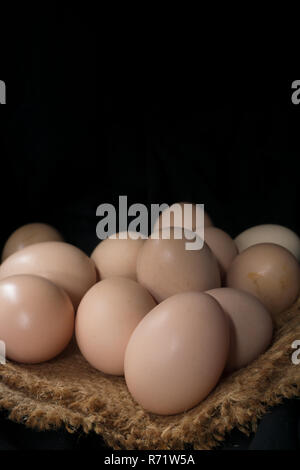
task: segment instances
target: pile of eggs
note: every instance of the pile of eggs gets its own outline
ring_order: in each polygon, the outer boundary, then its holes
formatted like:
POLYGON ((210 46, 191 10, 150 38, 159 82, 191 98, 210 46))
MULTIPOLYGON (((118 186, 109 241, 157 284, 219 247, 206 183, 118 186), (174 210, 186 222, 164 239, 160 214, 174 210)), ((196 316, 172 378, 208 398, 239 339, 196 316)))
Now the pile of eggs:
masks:
MULTIPOLYGON (((9 359, 23 363, 37 363, 53 359, 65 349, 74 334, 80 351, 89 364, 105 374, 124 375, 127 386, 134 399, 145 409, 155 414, 170 415, 189 410, 206 398, 222 377, 248 365, 266 351, 272 341, 274 317, 296 302, 300 289, 300 240, 294 232, 279 225, 262 225, 248 229, 234 240, 222 230, 214 226, 206 213, 204 223, 204 243, 201 250, 186 250, 187 235, 184 216, 181 225, 172 226, 172 216, 167 227, 161 214, 157 221, 152 236, 145 240, 133 234, 121 233, 100 242, 90 257, 76 247, 64 242, 59 233, 53 228, 44 224, 28 224, 14 232, 4 246, 0 271, 0 339, 6 343, 6 354, 9 359), (169 237, 163 236, 167 229, 169 237)), ((192 229, 196 238, 198 227, 193 224, 192 229)))

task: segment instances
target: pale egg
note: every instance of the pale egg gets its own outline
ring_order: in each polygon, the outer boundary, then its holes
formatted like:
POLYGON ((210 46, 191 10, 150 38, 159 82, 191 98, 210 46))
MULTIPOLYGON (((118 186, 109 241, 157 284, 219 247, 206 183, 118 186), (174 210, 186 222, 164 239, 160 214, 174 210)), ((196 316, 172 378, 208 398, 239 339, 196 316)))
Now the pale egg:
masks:
POLYGON ((294 232, 288 228, 280 225, 270 224, 265 224, 263 225, 255 226, 248 229, 243 232, 235 238, 235 242, 240 253, 252 245, 263 243, 273 243, 282 246, 291 252, 299 261, 300 259, 300 239, 298 235, 294 232))

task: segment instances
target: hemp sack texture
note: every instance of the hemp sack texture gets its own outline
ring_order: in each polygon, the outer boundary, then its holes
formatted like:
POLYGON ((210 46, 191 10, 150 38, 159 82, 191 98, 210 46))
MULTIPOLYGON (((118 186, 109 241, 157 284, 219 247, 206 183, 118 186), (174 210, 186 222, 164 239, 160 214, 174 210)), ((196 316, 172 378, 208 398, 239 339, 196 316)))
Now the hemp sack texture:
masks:
POLYGON ((9 361, 4 365, 0 365, 0 407, 8 410, 10 419, 39 430, 57 429, 63 426, 72 433, 78 430, 87 433, 92 430, 101 435, 107 444, 114 449, 147 449, 151 450, 184 449, 185 444, 190 444, 195 449, 211 449, 217 446, 234 427, 247 434, 256 429, 258 419, 268 411, 269 407, 281 403, 284 398, 300 397, 300 365, 294 365, 291 360, 293 352, 292 343, 300 338, 300 298, 295 305, 277 317, 273 341, 271 347, 253 363, 229 376, 223 378, 213 392, 201 403, 190 411, 174 416, 157 416, 147 412, 134 402, 127 389, 124 378, 109 376, 95 370, 84 359, 73 341, 64 353, 55 359, 44 364, 32 365, 17 364, 9 361))

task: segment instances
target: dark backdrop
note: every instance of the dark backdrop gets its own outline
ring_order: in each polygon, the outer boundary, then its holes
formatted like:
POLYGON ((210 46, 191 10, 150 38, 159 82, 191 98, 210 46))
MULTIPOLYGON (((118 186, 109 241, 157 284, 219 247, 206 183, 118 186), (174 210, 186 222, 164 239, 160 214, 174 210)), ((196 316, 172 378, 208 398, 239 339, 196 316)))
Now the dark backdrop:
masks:
MULTIPOLYGON (((129 203, 139 202, 145 204, 184 201, 204 203, 215 224, 235 236, 247 227, 262 223, 280 223, 300 232, 297 203, 298 197, 298 167, 299 153, 291 141, 289 121, 299 122, 298 115, 288 101, 284 107, 278 104, 258 102, 255 108, 246 96, 244 104, 238 87, 233 97, 226 95, 218 102, 209 96, 214 91, 212 85, 201 89, 201 82, 193 92, 174 88, 150 89, 129 85, 125 87, 116 85, 103 90, 94 65, 84 80, 73 83, 68 63, 61 65, 59 77, 68 77, 52 84, 47 72, 41 73, 37 62, 31 74, 23 76, 30 84, 33 90, 24 103, 9 107, 2 130, 5 148, 2 158, 2 170, 5 180, 0 193, 5 203, 3 209, 6 222, 4 238, 16 227, 31 220, 40 220, 52 223, 64 232, 67 239, 90 251, 95 245, 96 207, 103 202, 117 203, 119 195, 127 195, 129 203), (76 95, 76 91, 81 94, 83 102, 77 104, 68 100, 70 93, 76 95), (35 102, 33 89, 43 89, 42 97, 35 102), (54 96, 49 103, 48 89, 54 96)), ((14 90, 13 86, 8 92, 8 99, 14 90)), ((96 62, 96 54, 88 59, 96 62)))
MULTIPOLYGON (((298 169, 299 151, 298 144, 300 108, 291 105, 291 80, 264 78, 257 74, 252 78, 237 74, 218 73, 213 79, 204 79, 202 73, 193 76, 178 63, 176 70, 168 78, 154 65, 142 68, 140 53, 136 58, 134 68, 128 61, 111 58, 114 68, 103 63, 103 50, 109 46, 109 38, 101 38, 93 19, 93 11, 54 6, 46 11, 26 11, 17 34, 12 33, 7 38, 1 78, 6 80, 8 105, 1 107, 1 180, 0 189, 1 211, 1 247, 12 231, 24 223, 35 221, 47 222, 57 227, 69 242, 77 245, 89 254, 98 242, 95 231, 97 222, 96 207, 103 202, 117 203, 119 195, 127 195, 129 204, 136 202, 145 204, 184 201, 204 203, 215 224, 235 236, 247 227, 262 223, 277 223, 288 226, 300 234, 298 169)), ((266 448, 299 446, 297 426, 300 406, 288 404, 271 416, 283 413, 285 426, 290 426, 290 434, 281 432, 282 421, 261 430, 266 448), (284 439, 285 444, 272 441, 272 432, 284 439)), ((28 432, 26 440, 22 428, 2 421, 0 425, 2 447, 21 446, 20 442, 29 442, 28 447, 43 445, 53 447, 76 445, 60 434, 55 445, 52 437, 28 432)))

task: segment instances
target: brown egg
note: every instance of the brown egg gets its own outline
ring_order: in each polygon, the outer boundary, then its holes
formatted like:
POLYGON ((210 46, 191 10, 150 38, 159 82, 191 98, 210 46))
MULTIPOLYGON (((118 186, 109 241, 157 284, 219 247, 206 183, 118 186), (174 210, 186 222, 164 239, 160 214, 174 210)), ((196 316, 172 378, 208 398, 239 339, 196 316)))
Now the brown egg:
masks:
MULTIPOLYGON (((172 205, 166 209, 161 213, 159 217, 156 221, 153 230, 153 232, 157 231, 169 226, 173 227, 175 226, 188 228, 186 229, 195 231, 200 224, 200 218, 197 212, 197 205, 185 202, 180 202, 172 205), (184 205, 192 205, 191 219, 188 215, 188 212, 185 216, 184 205)), ((212 221, 208 214, 204 211, 204 226, 207 227, 213 225, 212 221)))
POLYGON ((19 228, 14 232, 11 235, 6 242, 2 254, 2 261, 4 261, 7 257, 29 245, 42 242, 49 241, 63 241, 61 234, 53 227, 47 224, 41 223, 30 223, 19 228))
POLYGON ((44 277, 52 281, 67 292, 76 308, 85 293, 96 281, 96 269, 94 263, 88 256, 75 246, 62 242, 44 242, 28 246, 13 254, 4 261, 0 267, 0 279, 17 274, 31 274, 44 277))
POLYGON ((212 251, 219 263, 222 278, 224 278, 234 258, 237 256, 238 252, 237 248, 233 240, 227 233, 220 229, 215 227, 206 227, 205 230, 205 241, 209 247, 212 251))
POLYGON ((129 341, 125 355, 125 377, 128 388, 136 401, 145 409, 156 414, 169 415, 180 413, 193 407, 205 399, 217 383, 223 371, 227 359, 229 348, 229 330, 228 321, 223 311, 217 301, 207 294, 194 292, 187 292, 178 294, 164 301, 145 316, 134 331, 129 341))
POLYGON ((144 245, 140 251, 137 262, 137 278, 140 283, 145 286, 157 301, 157 303, 177 293, 187 291, 203 291, 221 286, 220 273, 217 260, 205 242, 201 250, 186 250, 187 239, 185 237, 184 230, 179 228, 170 228, 157 232, 159 239, 150 238, 145 241, 144 245), (163 238, 170 229, 170 239, 163 238), (181 236, 181 239, 176 239, 177 236, 181 236))
POLYGON ((30 275, 15 275, 0 281, 0 339, 5 342, 7 358, 22 363, 38 363, 52 359, 65 349, 72 337, 74 328, 74 308, 67 294, 53 283, 43 278, 30 275))
POLYGON ((137 257, 140 249, 146 240, 140 238, 136 239, 129 238, 129 236, 132 236, 132 232, 121 232, 121 234, 115 234, 116 238, 115 239, 110 237, 99 243, 93 252, 91 256, 95 263, 100 275, 101 280, 109 277, 118 276, 123 276, 131 279, 136 280, 136 267, 137 257), (120 238, 125 235, 128 236, 127 239, 120 238))
POLYGON ((130 337, 137 325, 146 314, 157 305, 147 290, 136 282, 126 278, 116 277, 101 281, 92 287, 84 297, 79 306, 76 319, 76 337, 78 345, 83 355, 90 364, 97 369, 109 374, 120 375, 124 375, 124 356, 126 347, 130 337))
POLYGON ((290 307, 296 300, 299 294, 300 288, 300 267, 295 257, 286 249, 278 245, 270 243, 252 245, 237 256, 231 265, 227 274, 227 286, 230 287, 244 290, 258 297, 272 315, 275 315, 290 307))
POLYGON ((247 292, 230 288, 220 288, 206 292, 215 298, 219 303, 226 314, 228 315, 230 327, 230 349, 227 363, 226 370, 230 372, 241 368, 247 365, 260 356, 267 348, 270 344, 272 338, 273 326, 271 315, 257 297, 252 295, 247 292))

